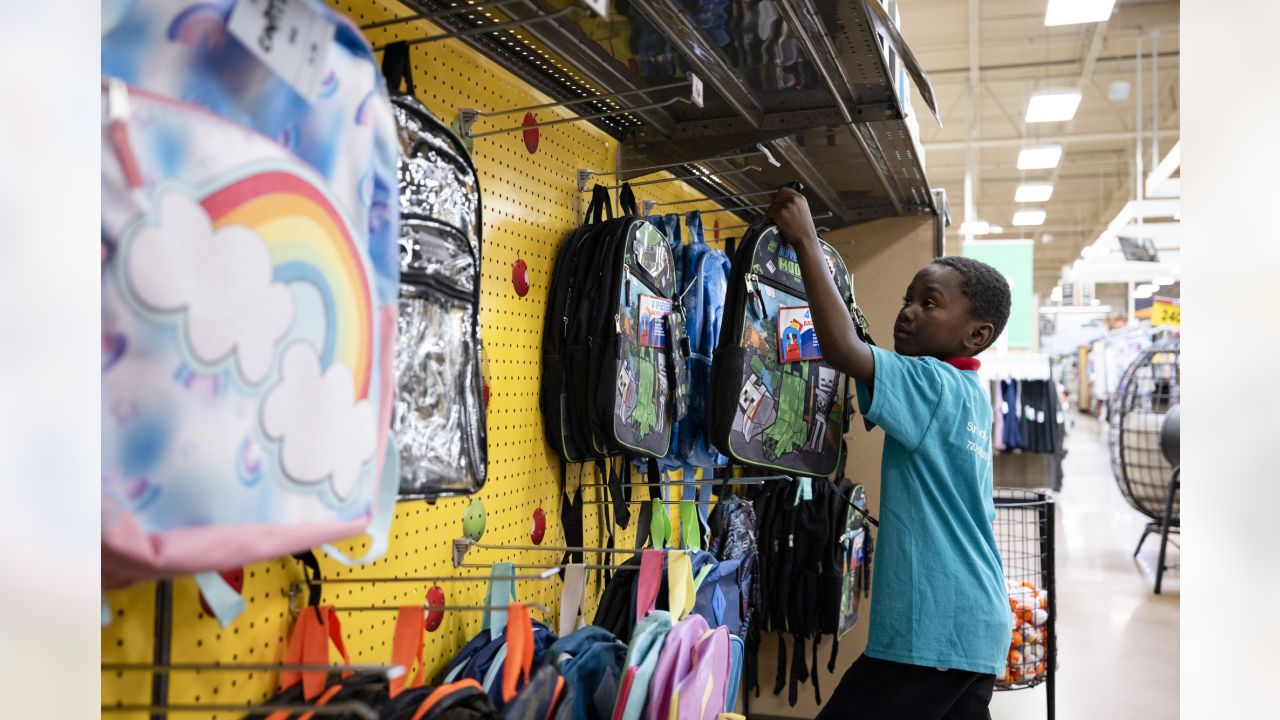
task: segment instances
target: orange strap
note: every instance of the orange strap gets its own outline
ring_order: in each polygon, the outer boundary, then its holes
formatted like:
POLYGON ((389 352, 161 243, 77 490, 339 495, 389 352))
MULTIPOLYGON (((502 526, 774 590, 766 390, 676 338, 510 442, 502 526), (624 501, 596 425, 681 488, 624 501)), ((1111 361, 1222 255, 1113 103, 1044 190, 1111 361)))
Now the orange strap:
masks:
POLYGON ((506 631, 506 655, 503 668, 502 691, 504 702, 509 702, 515 697, 520 687, 528 683, 533 661, 534 648, 532 623, 527 607, 519 603, 511 603, 508 609, 508 621, 506 631))
POLYGON ((473 687, 477 690, 484 692, 483 688, 478 681, 469 678, 438 687, 428 696, 418 708, 410 720, 420 720, 438 703, 450 694, 467 687, 473 687))
POLYGON ((394 698, 404 690, 416 660, 417 672, 409 686, 414 687, 422 684, 424 677, 424 645, 425 621, 423 607, 419 606, 403 606, 398 611, 391 656, 391 663, 404 667, 404 674, 391 680, 389 687, 389 697, 394 698))
MULTIPOLYGON (((342 635, 339 618, 333 606, 312 606, 304 609, 296 621, 286 650, 284 664, 329 665, 329 641, 334 642, 345 664, 350 664, 349 657, 342 635)), ((302 682, 304 699, 311 701, 324 692, 328 673, 321 671, 286 671, 281 674, 280 690, 284 690, 302 682)), ((342 677, 348 677, 351 673, 347 672, 342 677)))

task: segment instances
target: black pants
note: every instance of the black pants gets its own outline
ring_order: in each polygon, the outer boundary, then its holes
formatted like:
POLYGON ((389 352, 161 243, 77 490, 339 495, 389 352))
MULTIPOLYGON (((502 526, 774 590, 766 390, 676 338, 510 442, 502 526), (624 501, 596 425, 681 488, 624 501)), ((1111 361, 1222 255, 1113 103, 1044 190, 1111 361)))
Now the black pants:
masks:
POLYGON ((882 660, 863 655, 857 659, 844 676, 816 720, 990 720, 989 706, 994 688, 995 675, 954 669, 943 671, 937 669, 882 660))

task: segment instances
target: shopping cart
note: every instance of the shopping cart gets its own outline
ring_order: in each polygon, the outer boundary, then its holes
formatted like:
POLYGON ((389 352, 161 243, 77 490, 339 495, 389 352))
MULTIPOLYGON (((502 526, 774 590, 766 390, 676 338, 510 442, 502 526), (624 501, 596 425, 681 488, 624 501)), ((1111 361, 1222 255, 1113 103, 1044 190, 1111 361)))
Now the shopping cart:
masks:
POLYGON ((1042 684, 1046 686, 1048 720, 1055 718, 1056 619, 1054 573, 1054 499, 1043 491, 996 488, 994 494, 996 517, 994 525, 997 545, 1002 557, 1011 613, 1010 648, 1005 674, 997 679, 996 690, 1014 690, 1030 688, 1042 684))

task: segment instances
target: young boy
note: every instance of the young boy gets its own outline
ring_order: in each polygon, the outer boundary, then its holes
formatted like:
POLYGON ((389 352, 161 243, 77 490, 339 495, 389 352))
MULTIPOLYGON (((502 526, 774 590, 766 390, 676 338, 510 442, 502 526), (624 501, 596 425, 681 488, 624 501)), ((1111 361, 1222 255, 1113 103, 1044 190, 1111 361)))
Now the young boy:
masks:
POLYGON ((797 254, 819 343, 827 363, 856 379, 860 407, 865 417, 884 430, 880 523, 873 586, 875 590, 866 652, 850 667, 817 719, 822 720, 988 720, 995 675, 1003 669, 1012 624, 993 527, 990 403, 978 383, 976 355, 989 347, 1003 330, 1010 311, 1010 289, 1004 277, 989 265, 962 257, 942 257, 919 271, 908 287, 893 330, 895 353, 861 342, 826 265, 806 200, 786 187, 777 193, 768 213, 797 254))

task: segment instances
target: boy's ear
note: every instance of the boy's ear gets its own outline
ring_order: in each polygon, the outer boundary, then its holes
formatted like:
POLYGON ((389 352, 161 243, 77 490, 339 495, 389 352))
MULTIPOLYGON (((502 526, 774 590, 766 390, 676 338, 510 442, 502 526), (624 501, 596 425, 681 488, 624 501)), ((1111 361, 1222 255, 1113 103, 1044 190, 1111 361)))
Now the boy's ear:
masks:
POLYGON ((971 355, 975 355, 988 347, 994 339, 994 328, 993 324, 986 322, 975 322, 965 340, 965 346, 969 350, 971 355))

